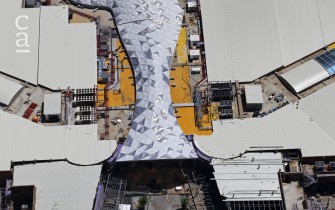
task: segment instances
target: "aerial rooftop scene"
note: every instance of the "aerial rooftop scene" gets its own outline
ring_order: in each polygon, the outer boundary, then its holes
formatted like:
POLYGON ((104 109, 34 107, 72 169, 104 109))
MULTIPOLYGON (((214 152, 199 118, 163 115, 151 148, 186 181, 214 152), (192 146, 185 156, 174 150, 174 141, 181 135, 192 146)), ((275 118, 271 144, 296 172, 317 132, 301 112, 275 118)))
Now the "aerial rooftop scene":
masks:
POLYGON ((335 23, 335 0, 3 0, 0 12, 0 210, 335 210, 335 108, 335 23))

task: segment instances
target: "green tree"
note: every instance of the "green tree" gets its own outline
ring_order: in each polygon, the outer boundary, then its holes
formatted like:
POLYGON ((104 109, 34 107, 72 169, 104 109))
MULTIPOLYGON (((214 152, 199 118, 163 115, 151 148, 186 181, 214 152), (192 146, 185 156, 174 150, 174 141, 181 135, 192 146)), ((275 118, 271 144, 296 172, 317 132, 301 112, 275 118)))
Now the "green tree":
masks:
POLYGON ((148 203, 148 197, 146 196, 141 196, 138 202, 138 204, 137 208, 143 210, 144 210, 148 203))
POLYGON ((185 198, 181 198, 181 206, 183 210, 186 210, 187 208, 187 199, 184 197, 185 198))

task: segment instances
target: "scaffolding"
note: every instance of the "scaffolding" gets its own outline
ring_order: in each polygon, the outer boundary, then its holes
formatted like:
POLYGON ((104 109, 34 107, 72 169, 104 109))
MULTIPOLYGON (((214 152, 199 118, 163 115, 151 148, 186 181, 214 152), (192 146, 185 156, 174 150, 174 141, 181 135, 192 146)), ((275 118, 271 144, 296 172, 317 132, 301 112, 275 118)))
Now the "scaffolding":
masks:
POLYGON ((310 174, 304 173, 303 176, 303 182, 302 184, 304 188, 306 188, 314 184, 317 184, 318 183, 317 176, 312 175, 310 174), (314 178, 315 177, 317 178, 314 178))
POLYGON ((65 93, 64 98, 65 96, 65 125, 70 125, 71 123, 71 116, 73 115, 72 111, 73 105, 73 92, 71 90, 67 90, 65 93))
POLYGON ((101 183, 104 187, 104 190, 103 190, 101 199, 96 201, 97 203, 98 204, 94 205, 99 207, 95 210, 119 210, 119 205, 122 204, 124 199, 127 182, 126 180, 120 179, 113 177, 109 174, 101 183))
POLYGON ((213 205, 209 191, 209 185, 208 185, 206 177, 202 175, 198 174, 194 172, 190 172, 192 173, 186 175, 188 184, 189 191, 190 193, 187 199, 190 209, 191 210, 214 210, 214 205, 213 205))
POLYGON ((9 198, 7 194, 6 196, 6 189, 4 188, 0 188, 0 209, 2 210, 2 209, 6 210, 15 208, 13 207, 13 203, 9 198))
POLYGON ((208 112, 208 108, 210 105, 208 90, 208 86, 204 87, 199 86, 195 87, 194 101, 195 107, 195 123, 199 130, 203 128, 203 122, 204 114, 207 114, 208 112))
POLYGON ((5 194, 5 189, 4 188, 0 188, 0 209, 4 209, 6 207, 5 198, 4 200, 5 194))
POLYGON ((201 125, 201 121, 203 117, 202 106, 202 102, 201 98, 200 89, 201 88, 197 87, 196 88, 194 96, 195 112, 195 118, 197 119, 195 119, 197 127, 199 128, 203 125, 201 125))

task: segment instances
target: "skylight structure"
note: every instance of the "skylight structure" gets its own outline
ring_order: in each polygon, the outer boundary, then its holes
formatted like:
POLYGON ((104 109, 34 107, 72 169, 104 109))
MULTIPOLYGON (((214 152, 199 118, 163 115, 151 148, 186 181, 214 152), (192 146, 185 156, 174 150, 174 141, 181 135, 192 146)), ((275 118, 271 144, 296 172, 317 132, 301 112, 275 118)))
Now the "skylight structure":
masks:
POLYGON ((71 2, 85 7, 92 8, 106 9, 112 12, 122 43, 126 50, 134 72, 136 87, 136 99, 134 116, 129 134, 119 155, 117 161, 151 160, 160 159, 188 159, 197 157, 192 146, 183 133, 176 119, 172 103, 170 92, 170 68, 172 58, 178 39, 183 17, 183 12, 177 0, 71 0, 71 2))

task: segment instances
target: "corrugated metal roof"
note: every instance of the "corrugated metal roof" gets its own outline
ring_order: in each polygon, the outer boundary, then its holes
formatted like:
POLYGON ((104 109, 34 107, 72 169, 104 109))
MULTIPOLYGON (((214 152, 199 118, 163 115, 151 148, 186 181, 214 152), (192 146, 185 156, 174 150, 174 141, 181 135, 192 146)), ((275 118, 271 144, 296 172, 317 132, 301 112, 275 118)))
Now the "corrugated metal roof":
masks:
POLYGON ((96 163, 106 159, 112 155, 116 148, 117 142, 112 140, 110 141, 98 141, 97 138, 98 137, 97 124, 85 125, 59 126, 46 126, 39 124, 33 123, 19 116, 5 112, 0 110, 1 145, 0 150, 1 157, 0 160, 0 170, 8 170, 10 166, 11 161, 36 160, 59 159, 67 158, 71 162, 84 165, 96 163))
POLYGON ((69 87, 76 89, 77 88, 83 88, 94 87, 97 83, 97 58, 96 54, 97 50, 96 37, 96 27, 94 23, 69 24, 67 20, 68 18, 68 6, 52 6, 48 7, 41 7, 41 11, 40 26, 41 30, 40 34, 40 43, 39 84, 54 89, 66 89, 69 87))
MULTIPOLYGON (((37 85, 38 52, 39 28, 39 22, 40 8, 22 8, 22 1, 18 0, 12 0, 4 3, 0 8, 0 24, 1 28, 0 41, 0 71, 37 85), (18 39, 17 34, 18 32, 24 33, 27 35, 29 47, 17 47, 16 43, 18 39), (15 22, 18 17, 18 25, 23 28, 28 27, 24 30, 20 30, 16 27, 15 22), (27 15, 29 19, 25 19, 27 15), (20 50, 26 50, 21 52, 20 50)), ((20 44, 22 45, 24 41, 20 40, 20 44)), ((25 35, 18 36, 22 39, 25 35)))
POLYGON ((9 104, 15 95, 22 87, 23 86, 10 80, 0 76, 0 102, 6 105, 10 105, 9 104))
POLYGON ((245 85, 245 89, 246 103, 249 104, 263 104, 264 101, 263 100, 262 88, 261 85, 245 85))
POLYGON ((320 17, 322 26, 324 42, 324 45, 328 45, 334 42, 335 32, 335 27, 333 27, 334 25, 335 13, 333 12, 333 8, 335 8, 335 1, 331 0, 317 0, 320 17))
POLYGON ((282 66, 286 66, 312 53, 326 45, 335 41, 334 35, 335 30, 332 24, 335 15, 331 9, 334 4, 331 0, 298 0, 294 1, 288 0, 252 0, 248 1, 240 0, 228 0, 224 1, 220 0, 201 0, 201 8, 205 43, 206 47, 206 61, 209 81, 225 81, 229 80, 252 81, 282 66))
POLYGON ((44 97, 44 109, 43 111, 44 115, 60 115, 61 113, 61 93, 52 93, 50 94, 45 94, 44 97))
MULTIPOLYGON (((330 156, 334 155, 335 147, 335 141, 323 130, 301 110, 297 109, 295 105, 288 105, 262 118, 249 118, 241 120, 237 119, 233 120, 219 121, 213 121, 213 134, 210 136, 194 136, 194 139, 199 149, 211 156, 226 158, 234 157, 246 151, 280 149, 301 149, 302 155, 306 157, 315 156, 330 156)), ((319 102, 314 100, 314 106, 318 106, 319 102)), ((319 110, 315 112, 322 114, 319 110)), ((325 117, 324 113, 321 117, 325 117)))
MULTIPOLYGON (((310 119, 312 121, 316 124, 328 135, 335 140, 334 118, 335 114, 334 104, 335 102, 334 98, 335 88, 335 83, 333 83, 304 98, 300 100, 299 105, 299 109, 305 113, 310 119)), ((316 140, 315 144, 320 144, 322 143, 316 140)))
POLYGON ((281 194, 278 176, 279 170, 283 171, 284 167, 282 161, 281 153, 246 153, 242 157, 231 160, 212 163, 215 172, 213 173, 221 195, 225 196, 227 201, 250 200, 281 200, 281 194))
POLYGON ((314 60, 311 60, 279 76, 281 77, 293 88, 296 93, 299 93, 309 87, 329 77, 330 76, 327 72, 319 63, 314 60))
POLYGON ((96 191, 100 177, 101 169, 101 165, 91 166, 75 166, 65 162, 53 162, 49 163, 40 163, 28 165, 23 165, 15 166, 14 169, 13 186, 30 185, 35 185, 36 189, 36 209, 60 209, 64 210, 87 209, 92 209, 96 191))
POLYGON ((35 8, 22 8, 22 1, 18 0, 13 0, 7 2, 0 7, 0 24, 2 28, 2 32, 0 36, 0 71, 33 84, 39 84, 52 89, 83 88, 92 87, 97 84, 96 57, 97 48, 96 39, 96 27, 94 23, 68 24, 68 6, 55 6, 35 8), (27 34, 28 42, 29 47, 17 47, 16 42, 20 37, 20 45, 25 41, 21 41, 25 35, 16 36, 19 32, 27 34), (19 26, 23 28, 28 27, 24 30, 19 30, 15 25, 16 20, 19 16, 18 22, 19 26), (17 52, 17 50, 25 50, 25 52, 17 52))

